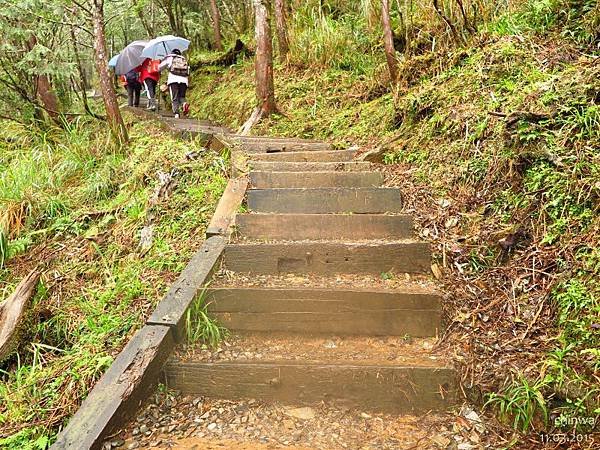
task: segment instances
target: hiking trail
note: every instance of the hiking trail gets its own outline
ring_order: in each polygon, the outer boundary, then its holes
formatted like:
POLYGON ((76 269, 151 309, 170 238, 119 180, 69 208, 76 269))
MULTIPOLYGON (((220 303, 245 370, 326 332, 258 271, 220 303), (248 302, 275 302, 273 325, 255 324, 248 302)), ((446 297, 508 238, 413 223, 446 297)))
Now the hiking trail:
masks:
MULTIPOLYGON (((441 297, 430 277, 431 259, 429 244, 414 239, 412 217, 403 213, 401 190, 383 187, 384 174, 373 169, 370 163, 355 161, 354 150, 335 150, 327 143, 296 139, 241 136, 206 121, 163 119, 164 124, 183 136, 196 135, 218 136, 232 148, 233 178, 220 202, 207 233, 207 254, 222 245, 222 255, 212 268, 210 261, 200 272, 208 274, 201 294, 210 314, 232 333, 216 350, 201 344, 179 345, 169 356, 161 374, 168 389, 178 393, 175 397, 164 394, 151 395, 144 406, 119 433, 105 443, 105 448, 122 445, 126 448, 277 448, 294 445, 286 448, 427 448, 429 425, 458 400, 455 372, 443 355, 433 350, 441 328, 441 297), (239 207, 245 194, 247 208, 239 207)), ((147 324, 166 325, 159 306, 147 324)))

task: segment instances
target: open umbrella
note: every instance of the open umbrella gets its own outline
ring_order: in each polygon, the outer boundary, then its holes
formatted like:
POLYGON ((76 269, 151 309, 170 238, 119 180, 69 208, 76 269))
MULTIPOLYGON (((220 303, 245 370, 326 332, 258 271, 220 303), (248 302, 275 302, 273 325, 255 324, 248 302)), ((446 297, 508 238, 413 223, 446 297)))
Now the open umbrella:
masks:
POLYGON ((142 52, 148 41, 137 40, 131 43, 120 52, 115 68, 115 73, 118 75, 123 75, 138 66, 144 61, 145 57, 142 56, 142 52))
POLYGON ((149 41, 142 52, 142 56, 146 58, 157 59, 163 59, 175 49, 178 49, 183 52, 188 49, 190 42, 189 40, 171 35, 166 35, 155 38, 149 41))
POLYGON ((113 68, 114 69, 116 67, 118 59, 119 59, 119 54, 118 54, 114 56, 109 60, 108 65, 109 68, 113 68))

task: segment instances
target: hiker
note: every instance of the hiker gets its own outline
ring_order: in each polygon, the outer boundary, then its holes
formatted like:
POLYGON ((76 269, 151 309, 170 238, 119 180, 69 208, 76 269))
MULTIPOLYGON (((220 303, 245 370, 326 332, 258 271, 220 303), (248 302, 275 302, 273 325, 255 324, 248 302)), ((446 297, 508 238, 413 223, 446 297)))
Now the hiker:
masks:
POLYGON ((139 107, 140 101, 140 97, 142 86, 140 82, 140 68, 136 67, 125 74, 126 86, 128 94, 128 107, 139 107))
POLYGON ((171 54, 167 55, 165 59, 160 63, 159 68, 161 72, 165 69, 169 69, 167 84, 171 95, 172 105, 172 109, 175 118, 180 118, 180 108, 186 116, 189 111, 189 105, 185 97, 188 86, 189 70, 189 65, 185 57, 183 57, 179 49, 174 49, 171 54))
POLYGON ((156 88, 160 77, 159 66, 159 61, 146 58, 140 67, 140 81, 145 88, 148 99, 148 104, 147 109, 155 112, 157 108, 156 93, 156 88))

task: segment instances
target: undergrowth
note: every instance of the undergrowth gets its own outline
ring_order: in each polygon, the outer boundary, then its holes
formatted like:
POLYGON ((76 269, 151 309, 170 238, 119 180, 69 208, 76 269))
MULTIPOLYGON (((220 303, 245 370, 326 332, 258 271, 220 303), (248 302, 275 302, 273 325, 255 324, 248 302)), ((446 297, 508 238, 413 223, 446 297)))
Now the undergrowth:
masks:
MULTIPOLYGON (((600 291, 599 215, 600 193, 600 69, 598 63, 600 12, 596 1, 530 0, 513 4, 509 14, 498 8, 465 43, 412 51, 400 58, 401 73, 398 84, 390 88, 381 47, 374 53, 366 19, 335 12, 326 17, 316 16, 309 24, 293 23, 292 34, 298 37, 287 64, 275 66, 276 94, 280 113, 262 122, 254 132, 328 140, 343 146, 359 144, 364 150, 382 148, 389 173, 389 184, 403 187, 408 207, 416 210, 420 234, 434 243, 436 261, 445 272, 445 286, 452 295, 445 314, 452 325, 448 341, 460 349, 455 357, 464 375, 463 385, 470 399, 486 406, 519 432, 558 428, 588 431, 600 422, 600 291)), ((245 60, 232 67, 195 74, 197 83, 192 99, 198 115, 237 127, 247 119, 254 105, 253 62, 245 60)))
POLYGON ((202 242, 205 229, 226 184, 226 161, 214 154, 204 152, 196 159, 185 158, 186 154, 200 143, 180 141, 148 122, 130 123, 131 145, 121 150, 111 147, 109 132, 94 120, 80 119, 66 125, 65 129, 52 128, 40 134, 11 123, 3 123, 0 134, 0 299, 6 298, 23 276, 36 267, 44 271, 28 320, 31 324, 16 355, 0 365, 0 448, 45 448, 67 417, 75 411, 84 397, 145 319, 202 242), (170 196, 150 203, 158 184, 157 171, 174 174, 175 187, 170 196), (153 226, 153 243, 147 252, 139 247, 141 229, 146 226, 153 226))

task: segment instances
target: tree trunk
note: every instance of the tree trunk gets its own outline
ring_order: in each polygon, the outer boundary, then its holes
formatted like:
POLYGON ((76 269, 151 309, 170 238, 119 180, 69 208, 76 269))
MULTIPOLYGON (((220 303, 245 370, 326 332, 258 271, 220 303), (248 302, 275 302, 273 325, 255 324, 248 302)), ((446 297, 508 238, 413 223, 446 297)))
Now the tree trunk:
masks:
POLYGON ((220 16, 220 12, 216 0, 210 0, 211 13, 213 25, 214 38, 216 50, 221 51, 223 50, 223 46, 221 37, 220 16))
POLYGON ((94 50, 95 64, 98 75, 106 111, 107 119, 116 142, 120 145, 125 144, 128 140, 128 134, 119 108, 115 91, 112 82, 112 78, 108 68, 108 60, 106 50, 105 34, 104 27, 103 0, 94 0, 93 6, 92 17, 94 36, 94 50))
POLYGON ((256 21, 255 26, 255 33, 257 46, 255 63, 256 83, 256 93, 259 106, 261 108, 263 117, 267 116, 276 111, 273 71, 273 59, 272 38, 268 15, 267 0, 254 0, 256 21))
POLYGON ((286 62, 289 49, 289 38, 287 28, 287 17, 286 4, 285 0, 275 0, 275 13, 277 33, 278 37, 279 57, 282 62, 286 62))
POLYGON ((268 14, 267 0, 253 0, 255 12, 255 37, 257 46, 255 60, 256 95, 258 104, 251 116, 239 130, 242 135, 248 134, 251 128, 263 118, 277 111, 275 99, 273 72, 273 60, 272 37, 268 14))
POLYGON ((397 80, 398 72, 398 68, 391 26, 390 19, 390 9, 389 0, 382 0, 382 21, 384 33, 384 39, 386 58, 392 84, 397 80))
MULTIPOLYGON (((53 90, 52 85, 49 79, 46 75, 41 74, 35 76, 35 83, 36 93, 42 103, 44 109, 53 121, 57 123, 61 122, 59 119, 60 109, 58 99, 53 90)), ((37 38, 33 34, 27 43, 29 51, 33 50, 37 43, 37 38)))

